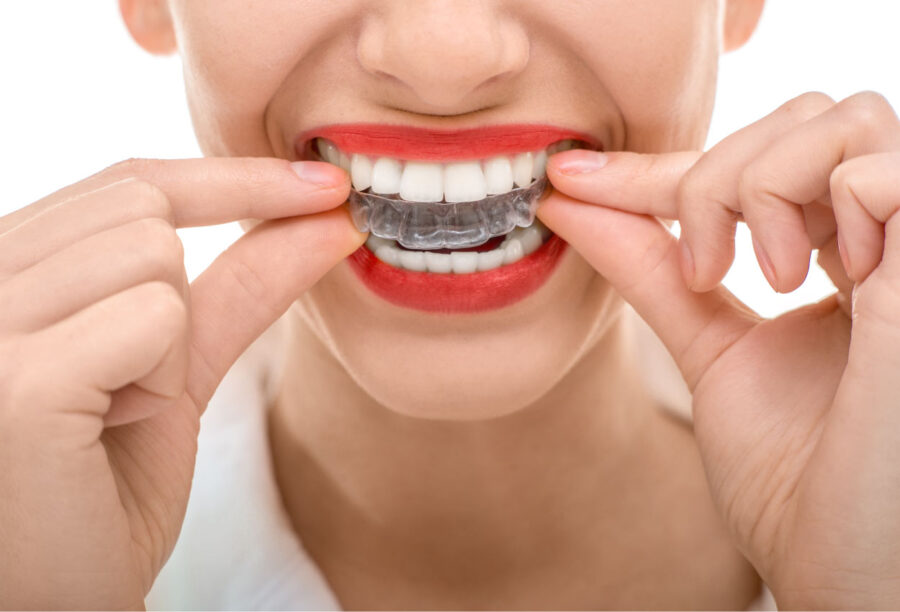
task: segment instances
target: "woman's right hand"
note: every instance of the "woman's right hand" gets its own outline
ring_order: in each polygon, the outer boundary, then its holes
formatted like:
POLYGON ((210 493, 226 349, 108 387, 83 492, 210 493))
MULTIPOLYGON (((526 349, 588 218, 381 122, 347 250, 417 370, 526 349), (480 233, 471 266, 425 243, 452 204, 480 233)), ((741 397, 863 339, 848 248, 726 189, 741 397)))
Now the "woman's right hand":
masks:
POLYGON ((349 194, 349 178, 341 169, 321 162, 297 162, 257 158, 213 158, 169 161, 134 160, 117 165, 0 219, 0 604, 0 608, 138 608, 172 550, 180 530, 191 484, 200 416, 224 374, 240 354, 308 288, 365 240, 339 206, 349 194), (243 236, 189 286, 176 227, 217 224, 247 218, 264 220, 243 236))

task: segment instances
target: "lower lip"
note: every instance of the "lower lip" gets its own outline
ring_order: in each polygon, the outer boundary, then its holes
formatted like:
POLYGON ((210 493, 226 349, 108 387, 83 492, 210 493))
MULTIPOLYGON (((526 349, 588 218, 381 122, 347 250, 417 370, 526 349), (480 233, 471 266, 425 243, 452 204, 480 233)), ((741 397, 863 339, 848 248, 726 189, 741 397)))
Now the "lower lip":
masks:
POLYGON ((568 245, 556 235, 552 235, 538 250, 514 263, 491 270, 467 274, 441 274, 412 271, 393 267, 381 261, 364 244, 348 258, 350 266, 366 286, 376 294, 395 305, 428 312, 457 313, 477 313, 505 307, 524 299, 543 285, 554 271, 568 245))

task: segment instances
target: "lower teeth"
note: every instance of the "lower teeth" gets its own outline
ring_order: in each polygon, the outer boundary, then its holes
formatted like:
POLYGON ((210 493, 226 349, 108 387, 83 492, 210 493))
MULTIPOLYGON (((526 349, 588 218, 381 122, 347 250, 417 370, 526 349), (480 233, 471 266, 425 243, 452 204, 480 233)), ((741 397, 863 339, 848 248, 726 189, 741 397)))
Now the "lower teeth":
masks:
POLYGON ((448 254, 419 250, 407 250, 400 247, 396 241, 383 238, 370 234, 365 245, 373 252, 378 259, 394 267, 421 272, 466 274, 489 270, 513 263, 533 253, 550 237, 551 231, 536 218, 532 225, 526 228, 516 228, 507 234, 501 244, 495 249, 481 252, 467 251, 453 251, 448 254))

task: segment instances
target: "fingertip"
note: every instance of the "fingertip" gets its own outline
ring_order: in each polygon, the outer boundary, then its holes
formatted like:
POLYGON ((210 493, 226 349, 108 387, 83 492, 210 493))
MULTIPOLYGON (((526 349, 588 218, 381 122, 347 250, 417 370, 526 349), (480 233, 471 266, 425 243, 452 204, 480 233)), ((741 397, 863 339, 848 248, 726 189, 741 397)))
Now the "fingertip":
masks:
POLYGON ((605 167, 610 161, 609 155, 603 152, 577 149, 562 152, 552 155, 548 160, 547 169, 548 175, 555 174, 574 177, 595 172, 605 167))
POLYGON ((317 161, 298 161, 290 163, 290 167, 294 174, 304 182, 316 187, 329 188, 339 188, 349 183, 349 176, 347 172, 341 168, 330 163, 317 161))

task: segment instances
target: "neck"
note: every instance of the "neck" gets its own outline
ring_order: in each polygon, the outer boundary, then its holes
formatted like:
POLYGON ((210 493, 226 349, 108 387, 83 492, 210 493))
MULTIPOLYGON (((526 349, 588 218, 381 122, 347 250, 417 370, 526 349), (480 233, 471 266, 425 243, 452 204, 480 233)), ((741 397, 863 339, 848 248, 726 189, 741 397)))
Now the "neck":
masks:
POLYGON ((269 418, 276 475, 289 515, 312 557, 328 555, 360 564, 359 548, 384 550, 387 545, 406 563, 442 563, 470 563, 477 548, 479 563, 503 563, 522 558, 524 551, 559 547, 561 537, 578 537, 605 512, 603 506, 622 502, 615 488, 625 489, 630 469, 637 463, 651 404, 643 393, 632 348, 634 343, 625 319, 621 316, 553 389, 531 406, 519 412, 492 420, 455 422, 417 419, 397 414, 373 401, 348 375, 299 317, 291 316, 284 381, 269 418))

